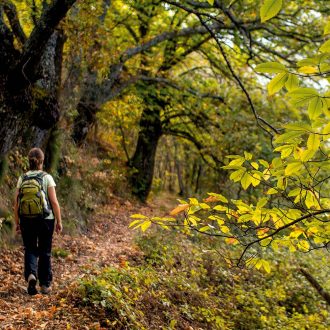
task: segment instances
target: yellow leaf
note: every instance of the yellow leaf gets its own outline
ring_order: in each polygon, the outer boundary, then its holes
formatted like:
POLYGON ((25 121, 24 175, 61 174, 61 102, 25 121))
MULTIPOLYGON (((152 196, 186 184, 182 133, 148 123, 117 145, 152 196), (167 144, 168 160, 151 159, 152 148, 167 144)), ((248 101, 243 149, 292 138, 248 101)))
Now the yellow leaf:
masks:
POLYGON ((330 52, 330 39, 328 40, 324 43, 322 44, 320 48, 319 47, 320 52, 325 53, 326 53, 330 52))
POLYGON ((195 198, 189 198, 190 204, 193 205, 198 205, 199 203, 197 199, 195 198))
POLYGON ((151 225, 151 221, 146 221, 140 226, 142 227, 140 227, 143 232, 145 232, 151 225))
POLYGON ((170 213, 171 216, 176 215, 180 213, 189 208, 190 205, 188 204, 182 204, 173 209, 170 213))
POLYGON ((315 154, 318 151, 316 150, 311 149, 307 149, 305 150, 301 153, 300 158, 303 161, 301 162, 306 162, 313 158, 315 154))
POLYGON ((297 76, 293 74, 290 73, 288 76, 288 78, 285 84, 285 88, 286 87, 288 91, 291 91, 299 87, 299 80, 297 76))
POLYGON ((271 269, 269 262, 265 260, 262 260, 262 264, 264 269, 267 273, 270 273, 271 269))
POLYGON ((226 226, 221 226, 220 228, 222 232, 226 234, 230 232, 229 228, 226 226))
POLYGON ((321 98, 319 97, 314 97, 310 102, 308 108, 308 114, 311 120, 313 120, 320 116, 321 115, 323 106, 323 102, 321 98))
POLYGON ((320 145, 320 136, 316 134, 310 134, 310 135, 307 141, 307 145, 308 149, 314 150, 318 150, 318 149, 320 145))
POLYGON ((317 68, 310 66, 304 66, 300 68, 299 67, 298 72, 301 73, 310 74, 315 73, 317 72, 317 68))
POLYGON ((256 66, 255 70, 258 72, 265 73, 279 73, 283 72, 287 70, 285 66, 283 64, 276 62, 265 62, 267 63, 262 63, 256 66))
POLYGON ((325 26, 324 31, 324 35, 330 34, 330 19, 325 26))
POLYGON ((322 133, 325 134, 330 134, 330 122, 328 122, 326 126, 324 128, 322 133))
POLYGON ((310 209, 312 208, 317 209, 319 208, 319 205, 316 197, 312 191, 307 191, 306 198, 305 197, 305 202, 306 206, 310 209))
POLYGON ((241 180, 241 184, 244 190, 245 190, 249 187, 252 182, 250 174, 246 173, 245 173, 242 178, 241 180))
POLYGON ((148 217, 144 215, 140 214, 134 214, 130 216, 130 218, 135 219, 147 219, 148 217))
POLYGON ((230 174, 230 180, 235 181, 233 182, 237 182, 240 181, 246 170, 244 169, 240 169, 236 171, 235 171, 230 174))
POLYGON ((285 170, 285 175, 288 176, 292 174, 297 174, 297 172, 299 172, 302 167, 302 166, 301 162, 291 162, 293 163, 289 163, 285 170))
POLYGON ((269 195, 278 193, 278 190, 274 188, 271 188, 265 193, 269 195))
POLYGON ((307 251, 309 251, 310 245, 306 240, 300 240, 299 243, 298 247, 302 250, 306 252, 307 251))
POLYGON ((272 95, 279 91, 285 84, 288 78, 288 73, 286 72, 282 72, 275 76, 269 83, 267 87, 269 95, 272 95))

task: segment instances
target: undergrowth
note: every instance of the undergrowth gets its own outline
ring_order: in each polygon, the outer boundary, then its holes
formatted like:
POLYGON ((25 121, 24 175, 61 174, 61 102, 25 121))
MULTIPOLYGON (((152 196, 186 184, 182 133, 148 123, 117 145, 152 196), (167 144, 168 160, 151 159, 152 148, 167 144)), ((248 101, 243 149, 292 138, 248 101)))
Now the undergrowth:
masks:
MULTIPOLYGON (((265 329, 329 329, 330 323, 327 309, 314 290, 297 270, 298 259, 294 256, 288 265, 286 255, 282 257, 271 274, 266 274, 246 269, 228 268, 216 252, 206 251, 204 245, 182 238, 156 234, 140 238, 137 243, 143 252, 144 257, 137 263, 120 267, 109 267, 98 271, 97 275, 91 275, 82 280, 76 293, 79 305, 89 306, 103 327, 111 329, 188 329, 190 325, 195 329, 228 329, 242 330, 265 329)), ((321 254, 317 252, 303 257, 306 262, 317 267, 325 264, 321 254)))

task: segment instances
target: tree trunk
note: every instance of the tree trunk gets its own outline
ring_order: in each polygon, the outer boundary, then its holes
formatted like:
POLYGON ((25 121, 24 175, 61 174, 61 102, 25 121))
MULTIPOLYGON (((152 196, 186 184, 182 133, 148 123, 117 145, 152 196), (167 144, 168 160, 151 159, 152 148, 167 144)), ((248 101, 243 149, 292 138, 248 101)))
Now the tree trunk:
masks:
POLYGON ((76 144, 79 146, 83 145, 86 139, 88 134, 91 130, 91 128, 95 125, 96 121, 96 115, 99 110, 97 106, 91 103, 87 102, 85 103, 82 99, 77 106, 78 116, 75 118, 73 130, 72 137, 76 144))
POLYGON ((22 29, 11 31, 8 27, 4 15, 4 4, 0 4, 0 124, 0 157, 4 156, 15 146, 26 148, 33 146, 45 146, 50 129, 56 124, 59 118, 59 109, 57 93, 59 84, 58 52, 63 46, 63 41, 55 28, 76 0, 57 0, 45 9, 27 40, 22 29), (14 46, 18 31, 19 39, 23 46, 20 52, 14 46))
POLYGON ((182 171, 181 170, 181 166, 180 162, 179 157, 178 145, 177 142, 174 142, 174 161, 177 174, 178 183, 179 187, 179 196, 184 196, 186 195, 186 191, 183 179, 182 171))
POLYGON ((59 42, 62 42, 58 32, 55 32, 49 40, 41 60, 39 73, 42 78, 37 81, 23 90, 15 90, 12 86, 5 88, 2 95, 3 103, 2 109, 5 109, 0 114, 0 121, 5 124, 0 128, 0 154, 4 155, 14 146, 19 145, 24 149, 28 149, 32 147, 40 147, 45 149, 49 135, 50 129, 56 124, 59 119, 59 109, 57 95, 59 77, 55 64, 58 50, 57 46, 59 42))
POLYGON ((160 108, 156 109, 152 107, 144 110, 140 120, 140 130, 136 149, 134 155, 131 159, 129 164, 132 169, 132 173, 130 179, 132 186, 132 193, 142 201, 145 202, 150 191, 153 179, 155 159, 158 142, 162 134, 162 129, 160 117, 160 108))

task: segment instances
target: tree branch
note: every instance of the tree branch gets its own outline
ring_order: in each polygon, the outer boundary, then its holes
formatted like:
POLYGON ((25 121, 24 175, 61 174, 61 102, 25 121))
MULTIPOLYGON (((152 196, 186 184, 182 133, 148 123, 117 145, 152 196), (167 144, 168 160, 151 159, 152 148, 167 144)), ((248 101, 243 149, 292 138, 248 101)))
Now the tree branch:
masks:
MULTIPOLYGON (((99 86, 100 90, 100 95, 105 95, 109 92, 121 73, 124 65, 127 61, 136 55, 144 52, 164 41, 169 40, 174 38, 185 37, 197 34, 205 34, 209 32, 205 27, 201 26, 194 27, 184 28, 178 31, 173 31, 161 33, 150 40, 142 44, 135 47, 132 47, 123 52, 118 62, 110 66, 110 73, 108 79, 106 80, 99 86)), ((235 27, 231 25, 227 26, 223 24, 215 23, 208 27, 213 31, 219 31, 222 29, 232 29, 235 27)))
POLYGON ((321 214, 328 213, 330 212, 330 209, 322 209, 324 210, 320 210, 313 213, 309 213, 299 218, 292 221, 281 227, 280 227, 273 232, 261 238, 255 240, 247 244, 244 249, 242 254, 241 255, 237 264, 239 265, 239 264, 243 258, 243 257, 249 248, 253 245, 262 241, 266 239, 271 238, 280 232, 300 222, 309 218, 314 217, 321 214))
POLYGON ((18 62, 13 70, 18 74, 23 75, 25 82, 20 88, 29 83, 33 82, 37 79, 36 74, 43 52, 45 46, 50 37, 59 23, 65 16, 76 0, 55 0, 52 5, 45 10, 25 44, 22 53, 18 62))
POLYGON ((302 268, 299 269, 299 270, 304 276, 307 280, 317 291, 324 299, 327 303, 329 306, 330 304, 330 294, 324 290, 324 289, 312 275, 302 268))
POLYGON ((26 37, 24 32, 20 24, 15 5, 10 1, 6 1, 3 6, 5 12, 13 32, 22 45, 26 42, 26 37))

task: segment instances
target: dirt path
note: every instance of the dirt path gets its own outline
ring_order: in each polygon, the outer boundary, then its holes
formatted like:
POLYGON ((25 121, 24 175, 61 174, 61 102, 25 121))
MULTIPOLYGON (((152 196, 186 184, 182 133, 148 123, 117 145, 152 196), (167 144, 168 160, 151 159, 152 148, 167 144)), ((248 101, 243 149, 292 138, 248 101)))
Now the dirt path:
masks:
POLYGON ((137 255, 138 251, 134 246, 132 238, 133 232, 128 229, 129 215, 133 213, 151 212, 148 208, 138 209, 129 202, 114 200, 111 206, 105 207, 93 216, 93 226, 87 234, 74 237, 66 235, 56 236, 54 240, 54 247, 70 254, 65 258, 53 258, 53 270, 54 276, 53 291, 51 295, 47 296, 39 294, 32 297, 26 293, 26 285, 22 277, 23 269, 23 251, 21 247, 10 251, 5 250, 0 253, 0 329, 14 330, 27 329, 100 329, 98 323, 94 321, 81 309, 76 308, 67 302, 65 297, 69 295, 73 285, 80 278, 100 267, 119 264, 124 257, 137 255))

